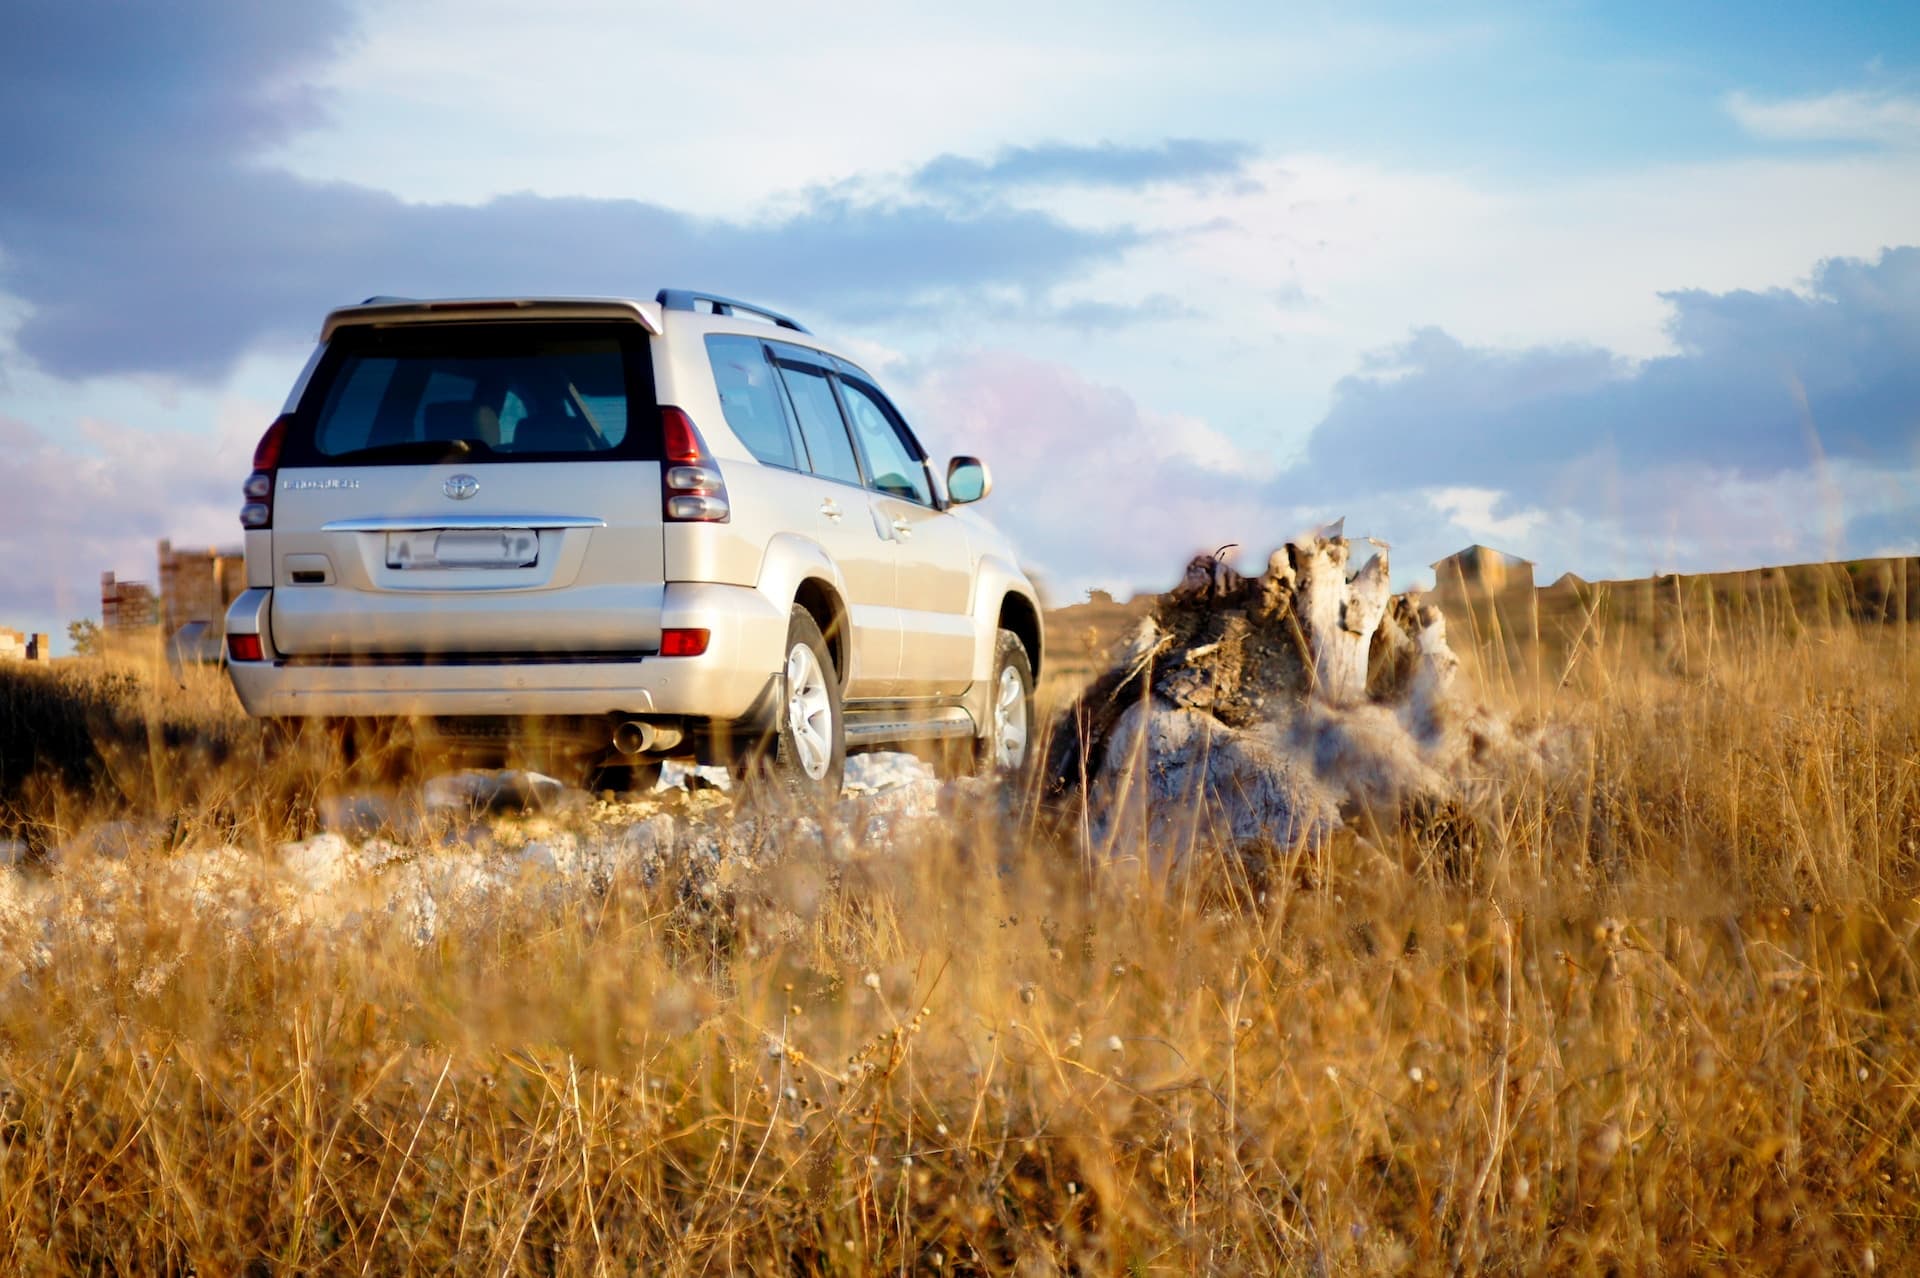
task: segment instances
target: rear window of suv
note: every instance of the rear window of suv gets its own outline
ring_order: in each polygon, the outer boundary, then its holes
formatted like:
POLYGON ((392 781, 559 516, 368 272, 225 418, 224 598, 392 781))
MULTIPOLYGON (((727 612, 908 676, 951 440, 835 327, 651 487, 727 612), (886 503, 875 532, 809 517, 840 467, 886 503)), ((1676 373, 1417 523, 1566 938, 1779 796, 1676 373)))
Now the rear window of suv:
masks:
POLYGON ((429 324, 342 330, 336 334, 309 385, 287 439, 284 465, 365 465, 460 461, 656 460, 661 446, 646 334, 635 326, 551 322, 520 324, 429 324))

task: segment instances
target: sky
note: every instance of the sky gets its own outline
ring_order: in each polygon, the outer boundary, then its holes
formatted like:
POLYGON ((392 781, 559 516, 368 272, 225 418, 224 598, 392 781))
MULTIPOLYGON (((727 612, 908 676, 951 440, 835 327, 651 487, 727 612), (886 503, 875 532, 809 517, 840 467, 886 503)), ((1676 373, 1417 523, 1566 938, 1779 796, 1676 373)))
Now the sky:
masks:
POLYGON ((306 359, 326 310, 369 295, 614 294, 691 286, 765 302, 844 343, 880 378, 932 452, 986 457, 997 484, 983 511, 1012 536, 1053 601, 1166 586, 1192 552, 1234 543, 1253 570, 1287 537, 1333 519, 1391 545, 1396 580, 1417 584, 1436 558, 1476 540, 1588 579, 1920 551, 1920 15, 1894 4, 1020 5, 525 3, 8 0, 0 20, 0 448, 0 625, 55 633, 98 610, 99 572, 152 579, 154 540, 233 545, 248 455, 306 359))

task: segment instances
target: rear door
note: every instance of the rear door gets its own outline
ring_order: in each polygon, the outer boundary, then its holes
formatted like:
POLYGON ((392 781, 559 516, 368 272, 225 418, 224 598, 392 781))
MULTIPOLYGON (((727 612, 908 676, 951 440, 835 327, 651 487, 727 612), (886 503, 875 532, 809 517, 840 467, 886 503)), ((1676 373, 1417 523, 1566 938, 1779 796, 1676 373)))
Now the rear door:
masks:
POLYGON ((272 638, 279 651, 294 656, 481 654, 570 657, 657 651, 664 588, 659 429, 647 335, 637 323, 526 322, 422 323, 338 330, 293 414, 276 478, 272 518, 272 638))
POLYGON ((896 692, 901 658, 901 629, 896 605, 893 554, 889 530, 873 504, 833 386, 828 359, 814 351, 784 343, 768 343, 808 455, 810 475, 797 478, 808 487, 804 504, 811 509, 811 532, 839 568, 847 589, 854 659, 846 694, 851 697, 888 696, 896 692))

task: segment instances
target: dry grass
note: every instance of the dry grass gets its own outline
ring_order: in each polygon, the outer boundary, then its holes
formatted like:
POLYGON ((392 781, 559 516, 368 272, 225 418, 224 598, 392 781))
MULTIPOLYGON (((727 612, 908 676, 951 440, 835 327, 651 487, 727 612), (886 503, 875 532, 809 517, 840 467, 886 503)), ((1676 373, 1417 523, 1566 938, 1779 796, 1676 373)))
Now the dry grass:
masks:
MULTIPOLYGON (((1029 807, 967 797, 893 848, 804 852, 702 892, 680 876, 627 874, 574 894, 543 891, 418 943, 403 921, 373 912, 340 926, 235 927, 265 891, 244 876, 211 884, 167 869, 213 838, 251 843, 267 875, 276 827, 246 814, 246 768, 231 760, 186 787, 192 741, 155 734, 146 784, 94 775, 89 790, 118 816, 188 787, 201 814, 162 850, 121 863, 74 855, 1 893, 0 1267, 10 1272, 973 1272, 1908 1271, 1920 1262, 1920 907, 1920 693, 1904 628, 1728 632, 1681 670, 1597 632, 1539 662, 1482 661, 1517 704, 1578 726, 1584 765, 1479 812, 1474 838, 1444 840, 1421 828, 1164 883, 1099 868, 1029 807)), ((63 827, 83 815, 70 777, 61 798, 63 827)))

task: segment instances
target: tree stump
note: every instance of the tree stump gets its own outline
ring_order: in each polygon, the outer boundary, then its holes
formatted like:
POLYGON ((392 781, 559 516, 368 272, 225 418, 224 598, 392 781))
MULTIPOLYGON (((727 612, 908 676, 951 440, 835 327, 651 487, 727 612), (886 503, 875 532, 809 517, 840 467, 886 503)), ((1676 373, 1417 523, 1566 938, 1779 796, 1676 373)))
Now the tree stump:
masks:
POLYGON ((1296 846, 1322 839, 1363 812, 1386 818, 1418 804, 1452 799, 1467 782, 1476 753, 1497 736, 1487 713, 1457 704, 1453 688, 1458 665, 1439 610, 1389 588, 1388 548, 1379 542, 1358 570, 1348 574, 1351 546, 1338 523, 1283 546, 1258 578, 1242 578, 1218 556, 1196 556, 1182 577, 1063 717, 1046 760, 1046 784, 1055 796, 1084 803, 1095 842, 1120 850, 1145 845, 1158 862, 1176 861, 1201 844, 1296 846))

